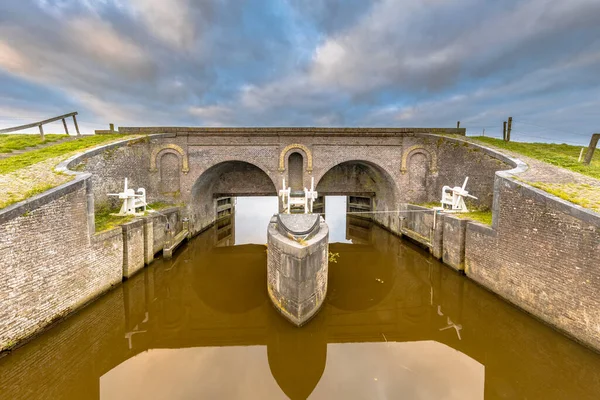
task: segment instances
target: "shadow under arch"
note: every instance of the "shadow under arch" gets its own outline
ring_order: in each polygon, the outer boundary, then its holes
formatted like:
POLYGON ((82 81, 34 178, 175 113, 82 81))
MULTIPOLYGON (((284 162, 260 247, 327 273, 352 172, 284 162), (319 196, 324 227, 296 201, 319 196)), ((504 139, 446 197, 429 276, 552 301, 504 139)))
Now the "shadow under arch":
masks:
POLYGON ((396 184, 392 176, 382 167, 374 163, 363 160, 348 160, 340 163, 330 168, 318 181, 316 189, 320 195, 343 195, 362 194, 374 196, 376 206, 375 209, 381 211, 390 210, 394 210, 396 205, 396 184))
POLYGON ((205 170, 196 180, 191 190, 190 202, 188 206, 192 232, 198 232, 212 224, 216 219, 216 208, 214 200, 218 197, 235 196, 277 196, 276 184, 265 170, 251 163, 245 161, 231 160, 219 163, 205 170))

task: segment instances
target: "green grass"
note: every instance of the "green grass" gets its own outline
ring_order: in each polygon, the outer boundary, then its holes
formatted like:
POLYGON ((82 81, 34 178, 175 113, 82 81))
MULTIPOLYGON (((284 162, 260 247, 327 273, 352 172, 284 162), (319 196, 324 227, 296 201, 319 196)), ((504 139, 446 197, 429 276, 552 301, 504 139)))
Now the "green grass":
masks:
POLYGON ((467 219, 482 223, 488 225, 492 225, 492 210, 474 210, 467 213, 459 213, 453 214, 462 219, 467 219))
POLYGON ((174 204, 163 202, 158 201, 158 202, 149 203, 146 207, 150 210, 158 210, 166 208, 175 206, 174 204))
POLYGON ((21 195, 14 197, 10 196, 6 201, 0 201, 0 209, 7 207, 13 204, 28 198, 44 192, 54 187, 56 185, 44 183, 41 183, 34 186, 29 190, 21 195))
MULTIPOLYGON (((480 210, 476 208, 467 201, 467 205, 470 210, 468 213, 452 213, 450 214, 462 219, 467 219, 486 224, 491 226, 492 222, 492 210, 480 210)), ((426 202, 428 203, 414 204, 415 205, 428 208, 440 207, 442 203, 438 202, 426 202)))
POLYGON ((42 140, 39 135, 29 134, 0 134, 0 153, 9 153, 16 150, 21 150, 26 148, 48 143, 52 143, 67 137, 65 134, 49 134, 45 135, 45 140, 42 140))
POLYGON ((113 140, 128 137, 128 135, 110 134, 106 135, 98 135, 84 136, 76 140, 54 145, 37 150, 31 151, 0 160, 0 174, 12 172, 32 165, 47 159, 69 154, 113 140))
POLYGON ((578 161, 579 156, 582 146, 576 146, 564 144, 540 143, 506 142, 502 141, 504 140, 487 137, 478 136, 470 138, 482 143, 491 145, 501 149, 505 149, 564 168, 589 176, 600 179, 600 149, 596 150, 593 158, 591 164, 587 166, 578 161))
POLYGON ((116 216, 110 214, 119 212, 119 208, 113 209, 106 207, 101 207, 95 210, 95 229, 97 233, 112 229, 121 224, 129 222, 135 218, 134 216, 116 216))

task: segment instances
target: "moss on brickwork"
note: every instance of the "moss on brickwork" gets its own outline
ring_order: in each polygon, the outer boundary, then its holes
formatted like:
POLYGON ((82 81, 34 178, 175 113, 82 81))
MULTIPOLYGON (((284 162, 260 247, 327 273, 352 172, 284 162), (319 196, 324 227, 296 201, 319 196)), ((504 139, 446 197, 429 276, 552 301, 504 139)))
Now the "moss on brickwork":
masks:
MULTIPOLYGON (((460 213, 450 214, 459 218, 464 219, 472 220, 478 222, 491 226, 492 222, 492 211, 487 209, 477 209, 472 207, 468 205, 471 210, 467 213, 460 213)), ((426 202, 428 203, 415 204, 415 205, 429 208, 440 207, 440 202, 426 202)))
POLYGON ((492 222, 492 210, 474 210, 467 213, 459 213, 455 214, 458 218, 471 220, 485 224, 491 226, 492 222))
POLYGON ((119 212, 119 209, 113 209, 103 206, 95 210, 95 228, 97 233, 112 229, 122 224, 129 222, 135 218, 134 216, 116 216, 111 214, 119 212))

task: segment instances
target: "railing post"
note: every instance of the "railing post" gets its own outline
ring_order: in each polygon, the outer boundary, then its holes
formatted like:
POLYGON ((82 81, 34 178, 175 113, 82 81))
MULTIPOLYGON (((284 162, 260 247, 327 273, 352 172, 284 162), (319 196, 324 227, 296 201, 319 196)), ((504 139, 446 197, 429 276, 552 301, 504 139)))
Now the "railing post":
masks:
POLYGON ((63 117, 62 122, 65 130, 65 134, 68 135, 69 135, 68 127, 67 126, 66 121, 63 117))
POLYGON ((589 166, 591 162, 596 148, 599 140, 600 140, 600 133, 596 133, 594 134, 593 134, 584 160, 584 164, 589 166))
POLYGON ((44 139, 45 141, 45 138, 43 128, 41 123, 39 126, 40 135, 43 142, 44 139))
POLYGON ((80 133, 76 118, 75 114, 74 116, 73 114, 73 119, 77 134, 77 136, 81 136, 80 133))

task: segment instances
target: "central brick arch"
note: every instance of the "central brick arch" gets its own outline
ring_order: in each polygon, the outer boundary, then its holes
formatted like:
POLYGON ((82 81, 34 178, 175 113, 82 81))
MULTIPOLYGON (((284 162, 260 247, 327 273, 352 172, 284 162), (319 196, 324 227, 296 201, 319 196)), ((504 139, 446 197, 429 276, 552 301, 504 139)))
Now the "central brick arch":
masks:
POLYGON ((216 164, 206 169, 196 177, 189 194, 188 208, 191 220, 192 230, 198 231, 213 223, 216 216, 215 200, 219 197, 242 196, 277 196, 277 189, 271 176, 264 170, 251 162, 236 160, 228 160, 216 164))
POLYGON ((377 213, 365 215, 381 223, 391 223, 391 212, 397 209, 397 185, 392 175, 379 165, 369 161, 361 160, 347 160, 335 165, 321 175, 316 186, 319 195, 334 195, 357 196, 369 198, 370 208, 377 213))

